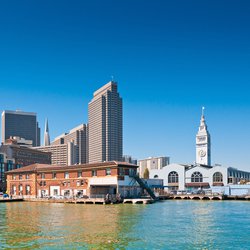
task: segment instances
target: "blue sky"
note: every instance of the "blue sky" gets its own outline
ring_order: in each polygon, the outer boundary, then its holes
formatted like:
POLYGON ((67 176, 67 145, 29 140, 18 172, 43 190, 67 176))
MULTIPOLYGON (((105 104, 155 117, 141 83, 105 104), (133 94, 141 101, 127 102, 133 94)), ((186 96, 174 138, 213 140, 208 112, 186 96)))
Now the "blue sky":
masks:
POLYGON ((146 0, 106 1, 101 0, 81 1, 16 1, 0 1, 0 110, 10 109, 37 112, 41 128, 44 129, 45 118, 48 117, 51 137, 53 138, 81 123, 87 123, 87 107, 94 91, 110 80, 112 75, 117 82, 124 104, 124 154, 130 154, 139 159, 150 156, 169 155, 172 162, 189 163, 195 162, 195 136, 198 129, 202 106, 206 107, 205 115, 212 140, 212 164, 219 163, 250 171, 250 97, 250 1, 169 1, 165 0, 153 1, 146 0))

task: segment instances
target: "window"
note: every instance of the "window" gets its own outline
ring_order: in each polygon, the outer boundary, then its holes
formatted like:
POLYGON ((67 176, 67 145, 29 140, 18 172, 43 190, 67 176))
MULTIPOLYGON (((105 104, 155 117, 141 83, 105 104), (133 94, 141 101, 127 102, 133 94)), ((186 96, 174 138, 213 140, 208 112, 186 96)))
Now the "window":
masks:
POLYGON ((30 189, 31 191, 30 186, 31 185, 26 185, 26 195, 30 195, 31 194, 30 189))
POLYGON ((21 183, 19 186, 19 195, 22 195, 23 193, 23 187, 21 183))
MULTIPOLYGON (((173 171, 169 173, 168 178, 168 183, 178 183, 179 182, 178 177, 178 173, 174 171, 173 171)), ((157 177, 158 179, 158 176, 157 177)))
POLYGON ((92 176, 97 176, 97 171, 96 170, 92 170, 92 176))
POLYGON ((112 169, 108 168, 106 170, 106 175, 111 175, 111 170, 112 169))
POLYGON ((30 178, 29 174, 26 174, 26 179, 30 179, 30 178))
POLYGON ((22 175, 20 174, 19 176, 19 180, 22 180, 22 175))
POLYGON ((12 176, 13 181, 14 180, 16 180, 16 175, 14 173, 12 176))
POLYGON ((12 187, 12 194, 15 195, 16 195, 16 186, 14 184, 12 187))
POLYGON ((82 171, 78 171, 77 177, 80 178, 82 177, 82 171))
POLYGON ((216 172, 215 174, 214 172, 213 178, 213 182, 223 182, 223 176, 220 172, 216 172))
POLYGON ((38 185, 42 186, 46 186, 46 181, 40 181, 40 184, 38 185))
POLYGON ((81 180, 81 186, 83 186, 85 182, 84 180, 81 180))
POLYGON ((80 186, 81 182, 79 181, 77 181, 77 186, 80 186))
POLYGON ((154 178, 158 178, 158 175, 154 175, 154 178))
POLYGON ((125 174, 124 168, 119 168, 119 174, 120 176, 124 176, 125 174))
POLYGON ((66 180, 67 179, 69 178, 69 172, 65 172, 64 176, 66 180))
POLYGON ((203 177, 201 173, 199 172, 194 172, 191 177, 191 182, 203 182, 203 177))
POLYGON ((56 179, 56 173, 54 171, 52 174, 52 178, 55 179, 56 179))
POLYGON ((45 179, 45 173, 42 173, 41 176, 42 179, 45 179))

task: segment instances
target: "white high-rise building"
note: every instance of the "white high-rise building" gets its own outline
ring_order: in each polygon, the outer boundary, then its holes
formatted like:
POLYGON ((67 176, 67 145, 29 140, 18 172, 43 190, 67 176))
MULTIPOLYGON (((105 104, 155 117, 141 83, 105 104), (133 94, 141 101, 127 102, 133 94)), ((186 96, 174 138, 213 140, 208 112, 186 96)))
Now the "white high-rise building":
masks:
POLYGON ((89 104, 88 108, 89 126, 89 163, 95 162, 114 161, 112 160, 120 161, 122 160, 123 150, 123 143, 122 104, 122 99, 117 91, 117 83, 111 81, 95 92, 93 98, 89 104))
POLYGON ((196 136, 196 163, 198 164, 209 165, 210 167, 211 163, 211 142, 210 135, 207 129, 207 126, 205 121, 204 110, 204 106, 202 109, 202 114, 200 122, 199 130, 196 136))

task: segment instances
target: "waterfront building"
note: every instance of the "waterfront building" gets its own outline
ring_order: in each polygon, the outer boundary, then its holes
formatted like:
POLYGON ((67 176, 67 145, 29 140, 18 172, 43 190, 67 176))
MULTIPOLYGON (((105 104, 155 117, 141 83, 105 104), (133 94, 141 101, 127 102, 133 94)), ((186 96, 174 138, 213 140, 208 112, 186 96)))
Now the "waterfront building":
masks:
POLYGON ((50 144, 49 128, 48 125, 48 120, 47 118, 45 124, 44 139, 44 146, 49 146, 50 144))
POLYGON ((204 112, 204 107, 202 107, 202 114, 200 122, 200 124, 198 132, 196 136, 196 163, 198 164, 209 165, 210 167, 211 163, 211 140, 210 135, 208 131, 205 119, 204 112))
POLYGON ((96 91, 93 98, 88 106, 89 132, 89 162, 91 163, 96 162, 113 161, 113 160, 120 161, 122 160, 123 150, 123 126, 122 103, 122 99, 119 94, 117 90, 117 83, 111 81, 96 91))
POLYGON ((204 113, 204 108, 202 108, 202 113, 199 130, 196 136, 196 164, 171 164, 161 169, 151 169, 149 174, 151 178, 158 178, 164 180, 164 185, 169 191, 174 190, 184 190, 205 189, 217 187, 224 187, 229 185, 246 183, 250 181, 250 172, 243 171, 230 167, 224 167, 219 165, 211 166, 211 144, 210 137, 205 120, 204 113))
POLYGON ((161 169, 166 166, 169 165, 170 161, 170 157, 162 156, 160 157, 150 157, 146 159, 143 159, 138 161, 139 169, 139 176, 142 177, 143 177, 145 170, 148 169, 149 171, 157 169, 161 169))
POLYGON ((44 152, 50 152, 52 155, 52 165, 60 165, 67 166, 65 165, 83 164, 88 163, 88 125, 82 124, 72 129, 67 133, 65 133, 55 138, 51 145, 39 147, 35 148, 44 152))
POLYGON ((168 191, 175 190, 188 190, 203 189, 207 189, 215 187, 221 187, 235 184, 246 183, 250 182, 250 172, 243 171, 230 167, 216 166, 200 165, 191 165, 177 164, 173 163, 159 170, 150 170, 150 178, 158 178, 164 180, 164 185, 168 191))
POLYGON ((24 197, 39 197, 61 195, 65 196, 86 195, 93 198, 104 196, 108 194, 114 195, 119 193, 123 197, 134 195, 137 196, 141 191, 140 185, 133 183, 133 177, 136 173, 137 166, 132 164, 117 162, 113 161, 111 162, 107 162, 90 164, 67 166, 56 166, 44 164, 35 164, 7 172, 7 189, 11 195, 21 195, 24 197))
POLYGON ((40 129, 38 125, 36 113, 27 112, 19 111, 7 111, 7 110, 2 112, 2 132, 1 130, 2 136, 2 143, 5 143, 6 139, 8 139, 11 137, 16 136, 22 138, 26 140, 32 140, 32 145, 35 146, 40 146, 40 129))

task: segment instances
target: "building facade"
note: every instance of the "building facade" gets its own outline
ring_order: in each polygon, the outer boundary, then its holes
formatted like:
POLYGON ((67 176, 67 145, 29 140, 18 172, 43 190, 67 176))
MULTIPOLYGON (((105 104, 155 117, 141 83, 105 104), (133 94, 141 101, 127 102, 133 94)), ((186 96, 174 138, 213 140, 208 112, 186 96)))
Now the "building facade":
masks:
POLYGON ((40 146, 40 129, 38 125, 36 113, 17 111, 3 111, 2 114, 2 143, 6 143, 4 142, 11 137, 17 136, 18 137, 24 138, 26 140, 32 140, 32 145, 35 146, 40 146))
POLYGON ((86 195, 93 198, 103 196, 107 194, 119 194, 123 197, 134 195, 138 195, 141 189, 138 185, 131 185, 133 179, 130 176, 136 173, 137 166, 131 164, 115 162, 106 162, 102 163, 68 166, 57 166, 40 164, 36 164, 21 168, 17 170, 12 170, 7 173, 7 188, 9 193, 14 196, 16 195, 20 195, 24 197, 30 198, 61 195, 70 197, 86 195))
POLYGON ((171 164, 159 170, 154 170, 150 171, 150 178, 163 179, 164 181, 164 185, 168 191, 175 190, 189 190, 191 191, 199 189, 209 189, 215 187, 222 187, 235 184, 246 183, 250 182, 250 172, 243 171, 230 167, 215 166, 213 167, 205 165, 187 165, 175 164, 171 164))
POLYGON ((207 127, 204 114, 204 106, 202 109, 202 114, 200 122, 200 124, 198 132, 196 136, 196 163, 199 164, 207 165, 211 166, 211 138, 209 133, 207 127))
POLYGON ((46 152, 51 154, 51 164, 54 165, 60 165, 65 166, 73 164, 76 160, 76 148, 72 142, 68 142, 70 143, 63 144, 53 145, 39 147, 33 148, 36 149, 42 152, 46 152))
POLYGON ((6 144, 0 146, 0 190, 5 192, 6 188, 6 177, 5 173, 8 171, 15 169, 32 164, 37 163, 51 164, 51 157, 50 153, 44 153, 30 148, 24 147, 18 145, 12 144, 8 145, 6 144))
POLYGON ((15 164, 15 160, 7 157, 7 156, 4 152, 0 152, 0 192, 5 192, 6 190, 6 184, 7 186, 6 177, 6 172, 15 169, 19 168, 22 166, 19 164, 15 164))
POLYGON ((89 104, 88 108, 89 130, 89 163, 97 162, 112 161, 112 160, 121 161, 123 153, 123 128, 122 99, 119 94, 117 90, 117 85, 115 82, 111 81, 95 92, 93 98, 89 104))
POLYGON ((146 159, 143 159, 138 161, 139 169, 139 176, 142 178, 146 169, 150 170, 149 171, 157 169, 161 169, 166 166, 169 165, 170 161, 170 158, 165 156, 160 156, 162 157, 150 157, 146 159))
POLYGON ((122 158, 122 161, 125 162, 137 165, 137 160, 132 157, 133 156, 128 155, 124 155, 122 158))
POLYGON ((83 164, 88 163, 88 125, 82 124, 69 131, 69 133, 65 133, 59 136, 48 146, 36 147, 36 149, 45 152, 50 152, 52 156, 51 155, 52 162, 51 160, 52 165, 60 165, 67 166, 65 165, 83 164))

